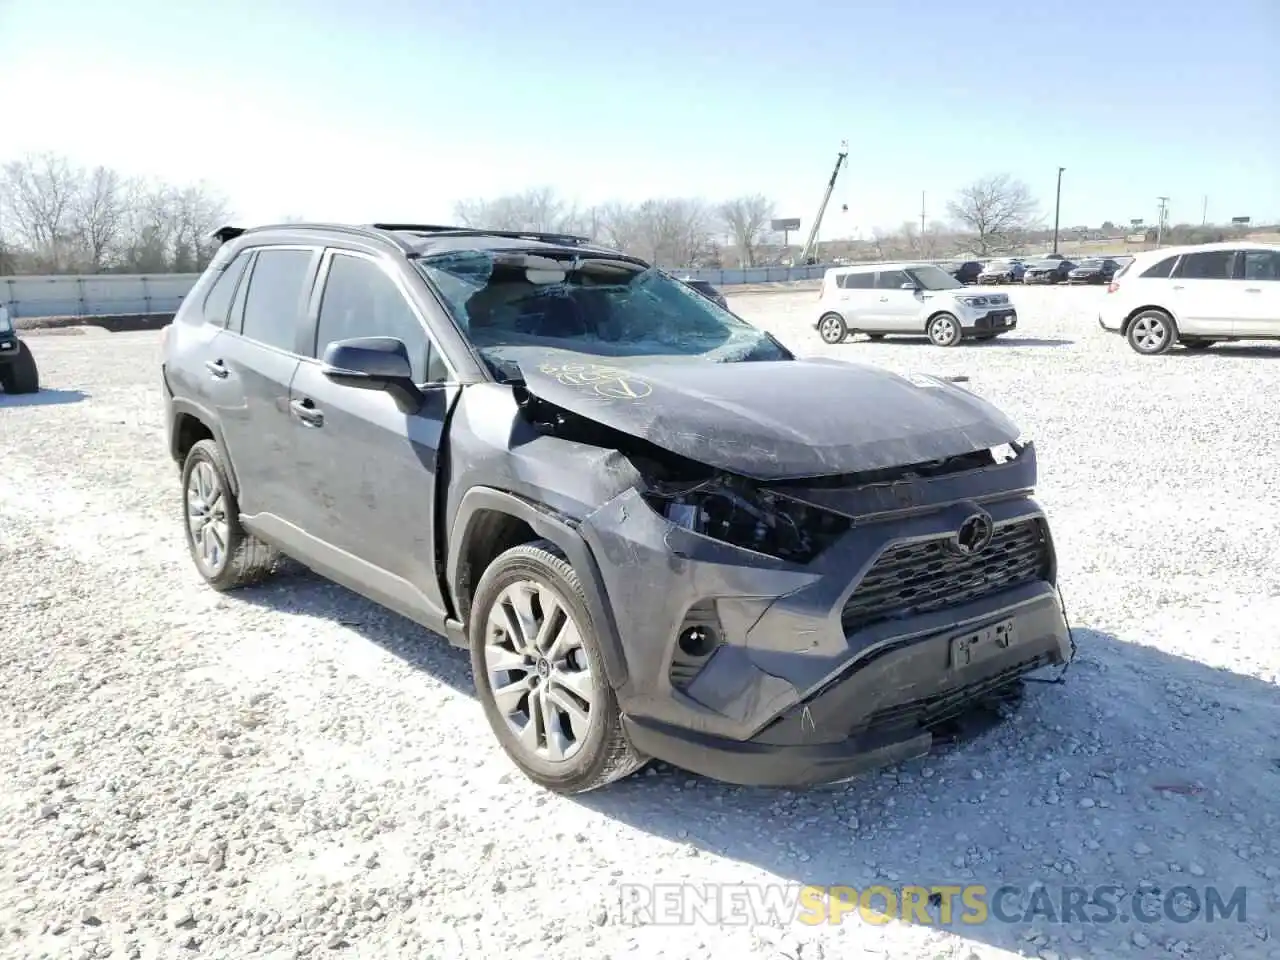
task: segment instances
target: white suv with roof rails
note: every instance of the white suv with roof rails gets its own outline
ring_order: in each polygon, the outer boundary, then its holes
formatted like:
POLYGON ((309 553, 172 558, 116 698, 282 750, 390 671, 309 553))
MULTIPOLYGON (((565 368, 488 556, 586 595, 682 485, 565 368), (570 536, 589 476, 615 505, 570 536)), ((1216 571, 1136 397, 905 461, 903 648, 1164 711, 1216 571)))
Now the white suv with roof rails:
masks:
POLYGON ((1246 339, 1280 339, 1280 244, 1243 241, 1162 248, 1140 254, 1114 277, 1097 315, 1101 328, 1124 336, 1133 350, 1144 355, 1163 354, 1180 342, 1186 349, 1207 349, 1213 342, 1246 339))
POLYGON ((965 285, 934 264, 914 262, 864 264, 828 269, 824 275, 815 329, 827 344, 841 343, 851 333, 862 332, 877 340, 887 335, 926 335, 935 345, 951 347, 967 337, 986 341, 1017 327, 1017 315, 1008 295, 993 288, 965 285))

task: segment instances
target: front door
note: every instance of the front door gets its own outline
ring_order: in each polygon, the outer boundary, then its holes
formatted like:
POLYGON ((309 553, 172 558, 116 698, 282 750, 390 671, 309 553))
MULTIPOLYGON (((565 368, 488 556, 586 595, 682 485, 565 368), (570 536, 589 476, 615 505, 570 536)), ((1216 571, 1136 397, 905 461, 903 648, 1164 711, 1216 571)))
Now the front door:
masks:
POLYGON ((918 333, 924 331, 921 316, 921 298, 911 277, 904 270, 886 270, 876 273, 874 294, 876 317, 879 328, 889 332, 918 333))
POLYGON ((1280 251, 1260 249, 1246 250, 1242 251, 1242 279, 1233 282, 1241 288, 1240 309, 1233 328, 1236 335, 1243 338, 1258 337, 1268 338, 1280 337, 1280 251))
POLYGON ((311 357, 301 363, 290 390, 294 460, 298 475, 299 505, 312 566, 414 619, 431 624, 442 617, 443 603, 436 560, 436 487, 447 417, 458 392, 420 317, 393 276, 376 256, 333 250, 326 252, 311 357), (323 375, 321 361, 329 342, 367 336, 392 336, 405 342, 425 398, 418 410, 404 410, 391 393, 336 384, 323 375))

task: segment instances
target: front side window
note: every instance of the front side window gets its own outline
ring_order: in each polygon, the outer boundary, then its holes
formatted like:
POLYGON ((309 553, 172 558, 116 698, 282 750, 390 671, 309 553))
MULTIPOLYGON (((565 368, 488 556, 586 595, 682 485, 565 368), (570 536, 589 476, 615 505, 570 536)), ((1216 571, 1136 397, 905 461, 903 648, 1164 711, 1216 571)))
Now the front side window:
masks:
POLYGON ((259 251, 249 278, 243 313, 242 335, 264 344, 291 352, 296 352, 298 327, 314 255, 313 251, 298 249, 264 249, 259 251))
POLYGON ((772 337, 657 269, 607 257, 508 251, 467 250, 428 256, 413 262, 448 305, 455 322, 494 371, 505 378, 519 379, 521 364, 543 362, 552 351, 599 357, 727 362, 789 360, 795 358, 772 337))
POLYGON ((876 277, 876 288, 882 290, 899 290, 906 284, 914 286, 913 282, 905 270, 889 270, 879 272, 876 277))
POLYGON ((1197 279, 1222 280, 1231 279, 1235 255, 1234 251, 1208 251, 1183 255, 1177 276, 1184 279, 1197 279))
POLYGON ((250 257, 250 251, 242 251, 221 272, 215 280, 206 297, 203 306, 203 317, 205 322, 220 327, 226 327, 233 296, 250 257))
POLYGON ((1248 281, 1261 281, 1280 282, 1280 252, 1263 250, 1248 250, 1243 252, 1244 264, 1244 279, 1248 281))

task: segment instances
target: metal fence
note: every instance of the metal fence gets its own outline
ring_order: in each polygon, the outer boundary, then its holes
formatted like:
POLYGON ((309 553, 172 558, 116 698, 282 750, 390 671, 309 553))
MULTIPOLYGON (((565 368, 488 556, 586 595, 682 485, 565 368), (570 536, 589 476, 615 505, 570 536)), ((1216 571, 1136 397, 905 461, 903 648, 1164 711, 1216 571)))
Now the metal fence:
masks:
POLYGON ((12 318, 23 319, 58 317, 95 317, 173 314, 198 278, 198 274, 122 275, 106 274, 75 276, 34 276, 0 277, 0 303, 7 307, 12 318))
MULTIPOLYGON (((199 274, 105 275, 32 276, 0 277, 0 304, 5 304, 14 320, 59 317, 98 317, 173 314, 198 278, 199 274)), ((779 283, 820 279, 828 265, 793 267, 778 266, 726 269, 670 270, 674 276, 705 280, 717 286, 730 287, 747 284, 779 283)))

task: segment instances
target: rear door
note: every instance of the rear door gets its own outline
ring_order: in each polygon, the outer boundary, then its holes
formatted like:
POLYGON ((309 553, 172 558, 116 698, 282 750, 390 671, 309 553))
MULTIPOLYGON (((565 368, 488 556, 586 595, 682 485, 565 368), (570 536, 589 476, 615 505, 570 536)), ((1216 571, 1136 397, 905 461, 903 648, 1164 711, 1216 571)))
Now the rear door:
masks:
POLYGON ((1238 279, 1233 283, 1241 288, 1240 310, 1234 325, 1235 335, 1242 337, 1280 337, 1280 251, 1264 249, 1246 249, 1241 252, 1240 261, 1237 266, 1238 279))
POLYGON ((874 271, 865 271, 844 274, 838 277, 840 310, 850 328, 861 330, 871 330, 880 329, 876 326, 875 311, 876 299, 874 295, 874 271))
POLYGON ((298 353, 302 320, 319 259, 319 249, 306 247, 255 247, 253 258, 237 288, 226 327, 211 342, 205 367, 211 383, 210 393, 239 484, 240 513, 252 522, 254 517, 277 517, 294 523, 297 514, 292 508, 295 492, 290 443, 293 427, 288 408, 289 388, 300 361, 298 353))
POLYGON ((910 276, 904 270, 892 269, 877 272, 875 276, 874 303, 875 317, 878 328, 888 332, 920 332, 924 329, 919 317, 921 301, 910 276), (910 285, 911 289, 903 289, 904 284, 910 285))
POLYGON ((1171 305, 1177 317, 1179 332, 1184 335, 1229 336, 1234 333, 1237 317, 1242 309, 1243 287, 1233 279, 1236 250, 1210 250, 1183 254, 1170 279, 1171 305))
POLYGON ((299 477, 298 500, 302 526, 318 570, 417 620, 433 621, 443 610, 435 552, 437 489, 446 418, 459 389, 422 316, 410 300, 393 265, 373 254, 331 248, 325 252, 305 359, 299 367, 291 389, 293 459, 299 477), (324 350, 333 341, 368 336, 391 336, 406 342, 424 401, 418 410, 404 410, 390 393, 335 384, 322 373, 324 350))

